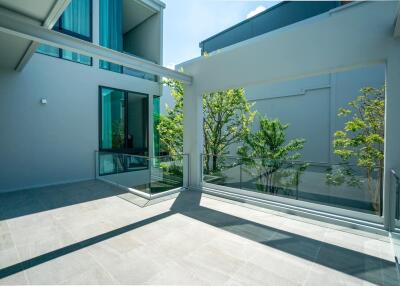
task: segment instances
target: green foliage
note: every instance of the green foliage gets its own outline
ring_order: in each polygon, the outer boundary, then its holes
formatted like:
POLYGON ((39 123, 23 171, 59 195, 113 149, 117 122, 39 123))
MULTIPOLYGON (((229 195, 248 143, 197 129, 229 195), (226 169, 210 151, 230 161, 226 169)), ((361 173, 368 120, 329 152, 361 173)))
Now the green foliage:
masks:
POLYGON ((366 170, 367 185, 373 202, 373 206, 376 211, 380 213, 380 189, 382 188, 384 149, 384 120, 385 100, 384 102, 385 87, 378 89, 371 87, 365 87, 360 90, 361 94, 354 100, 348 103, 349 108, 339 108, 338 117, 351 117, 345 124, 343 130, 335 131, 333 143, 334 152, 341 160, 342 167, 334 170, 330 169, 327 175, 327 183, 334 185, 346 184, 350 186, 362 186, 362 182, 354 175, 354 171, 350 164, 351 160, 355 160, 357 166, 361 167, 366 170), (377 184, 374 184, 373 175, 378 172, 377 184))
MULTIPOLYGON (((204 149, 206 154, 210 154, 206 158, 208 171, 212 170, 217 171, 218 167, 217 162, 217 157, 225 152, 230 144, 239 142, 250 131, 249 127, 256 113, 251 111, 252 104, 247 102, 243 89, 230 89, 230 90, 205 94, 203 97, 204 121, 204 149), (212 165, 208 163, 212 157, 212 165)), ((175 80, 167 80, 163 82, 169 86, 176 103, 173 108, 167 107, 166 115, 161 115, 158 127, 162 149, 166 150, 171 156, 183 153, 183 101, 184 89, 182 83, 175 80)))
POLYGON ((160 141, 161 145, 160 149, 167 152, 171 155, 177 155, 183 153, 183 85, 179 81, 171 80, 165 80, 164 84, 168 85, 171 89, 171 93, 175 100, 175 107, 169 107, 167 106, 165 115, 160 115, 160 119, 157 127, 160 135, 160 141))
POLYGON ((178 164, 177 162, 162 162, 161 164, 160 162, 160 167, 163 171, 164 175, 169 175, 176 176, 181 178, 183 175, 183 166, 178 164))
POLYGON ((296 165, 292 162, 298 159, 302 156, 298 151, 304 147, 305 139, 294 139, 286 143, 286 139, 285 130, 290 126, 287 124, 283 124, 277 119, 272 120, 266 117, 260 117, 259 121, 260 129, 253 133, 248 133, 244 138, 244 145, 238 148, 238 153, 242 158, 242 162, 246 167, 246 171, 252 175, 258 178, 257 187, 262 191, 274 193, 278 192, 278 186, 284 187, 299 184, 299 174, 304 171, 307 165, 296 165))
POLYGON ((229 90, 204 94, 203 99, 204 122, 203 126, 204 136, 204 150, 206 155, 205 160, 206 172, 217 172, 221 167, 217 165, 224 163, 217 158, 225 153, 229 145, 242 141, 246 135, 250 133, 250 126, 254 119, 255 113, 251 109, 253 105, 248 102, 243 89, 229 89, 229 90), (209 163, 212 159, 212 164, 209 163))

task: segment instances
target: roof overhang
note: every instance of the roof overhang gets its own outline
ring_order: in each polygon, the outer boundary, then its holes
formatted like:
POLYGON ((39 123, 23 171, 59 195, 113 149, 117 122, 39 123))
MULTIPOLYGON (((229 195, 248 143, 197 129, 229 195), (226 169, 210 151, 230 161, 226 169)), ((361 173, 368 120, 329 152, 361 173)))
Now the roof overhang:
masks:
POLYGON ((157 75, 176 79, 188 84, 192 84, 192 77, 186 74, 170 69, 140 58, 129 55, 93 44, 89 42, 60 33, 38 25, 37 23, 32 23, 31 19, 3 8, 0 8, 0 33, 27 40, 45 44, 75 52, 92 57, 94 57, 130 68, 157 75))
MULTIPOLYGON (((70 2, 70 0, 45 0, 35 1, 13 0, 0 0, 0 7, 3 11, 7 11, 11 14, 20 19, 22 19, 32 25, 41 26, 48 29, 51 29, 70 2)), ((22 70, 25 65, 29 60, 37 47, 37 43, 30 40, 6 33, 0 33, 0 68, 10 69, 14 69, 18 71, 22 70)))

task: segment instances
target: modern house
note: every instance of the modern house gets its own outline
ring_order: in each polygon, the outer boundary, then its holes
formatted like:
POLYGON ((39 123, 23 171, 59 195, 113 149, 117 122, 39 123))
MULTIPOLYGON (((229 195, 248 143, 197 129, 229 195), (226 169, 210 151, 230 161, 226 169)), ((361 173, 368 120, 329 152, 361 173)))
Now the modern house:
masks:
POLYGON ((164 4, 157 0, 0 0, 0 129, 2 133, 0 144, 0 284, 131 284, 348 285, 398 285, 400 280, 398 265, 400 228, 400 128, 400 1, 362 1, 342 5, 338 2, 305 4, 313 9, 296 8, 298 3, 285 3, 235 27, 239 30, 259 19, 267 23, 275 12, 283 9, 288 16, 260 31, 233 37, 221 35, 221 45, 211 45, 219 36, 202 43, 207 54, 178 65, 184 73, 162 67, 162 33, 164 4), (325 195, 330 199, 323 204, 300 194, 317 192, 326 185, 320 174, 326 174, 311 163, 294 185, 276 193, 261 192, 254 188, 254 177, 244 177, 242 161, 238 160, 230 165, 224 176, 240 183, 236 186, 205 179, 203 169, 203 93, 242 87, 267 113, 294 123, 293 138, 306 133, 310 144, 305 151, 305 161, 320 160, 328 167, 337 167, 329 151, 332 133, 344 123, 335 119, 335 110, 356 96, 355 91, 365 85, 385 85, 385 109, 384 166, 379 175, 357 172, 354 177, 361 182, 358 188, 345 185, 330 187, 325 195), (162 77, 173 78, 184 83, 183 146, 184 154, 157 157, 159 145, 154 123, 158 118, 162 77), (355 193, 362 194, 366 204, 378 206, 368 211, 350 207, 347 203, 355 193), (372 195, 369 187, 378 182, 382 184, 372 195))
MULTIPOLYGON (((7 94, 13 94, 12 99, 7 96, 2 97, 2 130, 8 135, 4 137, 2 154, 4 163, 9 166, 0 173, 1 191, 5 191, 93 178, 95 171, 93 162, 95 150, 125 153, 146 156, 157 154, 158 145, 153 126, 153 110, 158 111, 157 106, 161 92, 158 75, 99 59, 47 44, 38 44, 32 41, 5 34, 2 39, 1 84, 7 94), (4 120, 16 116, 20 119, 4 120), (16 174, 13 169, 21 169, 16 174)), ((44 23, 44 27, 56 32, 102 47, 108 48, 155 65, 162 65, 162 24, 164 4, 158 1, 108 1, 74 0, 72 1, 25 1, 1 1, 4 17, 18 14, 20 20, 29 20, 35 26, 34 20, 26 19, 33 16, 36 22, 44 23)), ((104 154, 104 173, 111 173, 115 171, 113 166, 107 166, 107 156, 104 154)))

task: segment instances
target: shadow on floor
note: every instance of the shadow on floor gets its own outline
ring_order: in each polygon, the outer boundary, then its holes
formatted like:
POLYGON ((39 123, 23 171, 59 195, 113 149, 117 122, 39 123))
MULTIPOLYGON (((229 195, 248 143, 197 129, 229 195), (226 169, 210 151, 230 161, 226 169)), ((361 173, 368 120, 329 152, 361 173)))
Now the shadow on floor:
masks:
MULTIPOLYGON (((400 285, 395 263, 362 253, 337 246, 257 223, 212 209, 200 205, 201 192, 187 191, 178 195, 169 211, 125 226, 56 250, 10 266, 0 269, 0 278, 3 278, 62 256, 146 225, 174 214, 178 213, 256 242, 319 264, 378 285, 400 285)), ((117 195, 106 188, 100 189, 98 193, 88 189, 78 192, 71 190, 64 193, 48 193, 46 198, 50 202, 45 206, 39 197, 24 203, 24 207, 7 211, 1 216, 8 218, 32 213, 43 210, 96 199, 108 196, 117 195), (66 203, 61 201, 66 198, 66 203), (72 197, 67 198, 68 194, 72 197), (57 198, 59 195, 62 199, 57 198)), ((23 202, 26 194, 22 193, 10 194, 6 202, 16 206, 19 202, 23 202)), ((0 200, 7 196, 1 195, 0 200)))
POLYGON ((191 192, 181 193, 175 201, 171 209, 173 211, 229 232, 262 244, 316 263, 378 285, 400 285, 396 264, 392 262, 362 253, 327 243, 302 236, 279 229, 270 227, 212 209, 206 207, 200 206, 201 192, 191 192))
POLYGON ((4 193, 0 193, 0 220, 4 220, 54 209, 72 205, 124 194, 126 191, 111 187, 101 182, 93 180, 74 184, 69 184, 33 189, 4 193))

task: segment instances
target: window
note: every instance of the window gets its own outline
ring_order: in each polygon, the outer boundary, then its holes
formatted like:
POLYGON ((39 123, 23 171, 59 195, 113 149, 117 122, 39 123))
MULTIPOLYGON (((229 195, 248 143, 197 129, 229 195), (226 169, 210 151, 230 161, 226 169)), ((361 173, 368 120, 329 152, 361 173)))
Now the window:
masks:
MULTIPOLYGON (((88 41, 92 42, 92 20, 91 18, 92 4, 91 0, 72 0, 71 2, 53 28, 53 30, 79 38, 88 41)), ((37 49, 37 52, 51 56, 56 57, 88 65, 92 64, 90 57, 73 52, 49 46, 44 44, 40 44, 37 49)))
MULTIPOLYGON (((100 45, 117 51, 123 51, 123 47, 122 8, 122 1, 108 0, 100 0, 100 36, 99 34, 100 45)), ((120 73, 122 72, 122 67, 119 65, 104 61, 100 59, 100 68, 120 73)))
POLYGON ((148 124, 148 95, 105 87, 100 87, 100 138, 100 150, 126 153, 145 156, 148 155, 148 124))

